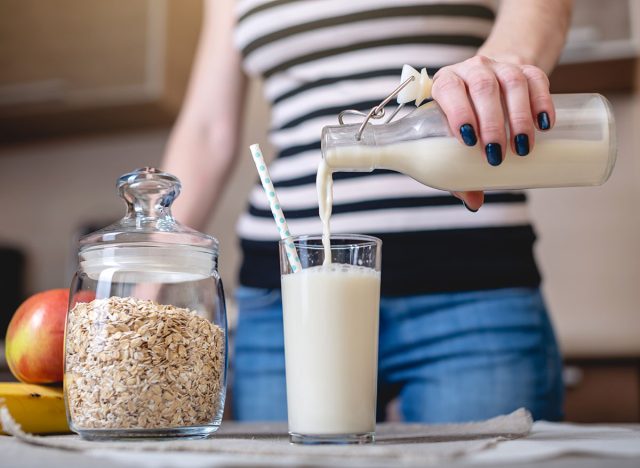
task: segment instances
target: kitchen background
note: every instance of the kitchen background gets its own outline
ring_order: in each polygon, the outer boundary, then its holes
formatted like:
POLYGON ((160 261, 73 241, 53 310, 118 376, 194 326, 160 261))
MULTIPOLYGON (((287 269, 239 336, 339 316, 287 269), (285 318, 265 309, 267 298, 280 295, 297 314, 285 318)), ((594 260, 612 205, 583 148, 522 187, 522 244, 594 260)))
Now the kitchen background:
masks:
MULTIPOLYGON (((170 128, 182 99, 197 38, 202 9, 200 0, 57 0, 53 3, 36 0, 0 0, 0 199, 2 206, 0 225, 0 322, 5 326, 20 300, 35 291, 68 286, 75 266, 75 241, 81 233, 107 224, 123 215, 123 205, 114 190, 116 177, 135 168, 159 165, 170 128)), ((536 253, 544 275, 544 288, 566 358, 567 418, 573 421, 640 421, 640 156, 640 102, 638 57, 640 53, 640 0, 577 0, 569 43, 556 73, 552 77, 552 92, 602 92, 612 101, 618 125, 619 150, 617 166, 607 185, 594 188, 538 190, 530 193, 531 209, 539 237, 536 253)), ((247 152, 240 153, 232 181, 206 231, 221 240, 221 269, 228 298, 232 299, 239 259, 233 227, 255 175, 247 152)), ((251 84, 242 149, 252 142, 266 143, 267 108, 260 98, 260 83, 251 84)), ((233 319, 234 305, 230 299, 230 314, 233 319)))

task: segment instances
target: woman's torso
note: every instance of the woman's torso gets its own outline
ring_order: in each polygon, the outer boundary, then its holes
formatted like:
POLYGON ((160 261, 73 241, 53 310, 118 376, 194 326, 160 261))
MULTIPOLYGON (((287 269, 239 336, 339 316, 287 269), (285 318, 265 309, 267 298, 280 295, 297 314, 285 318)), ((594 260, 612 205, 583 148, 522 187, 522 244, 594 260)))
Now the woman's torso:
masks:
MULTIPOLYGON (((418 68, 427 67, 431 73, 443 66, 470 58, 490 33, 494 18, 493 1, 355 0, 238 0, 237 6, 238 23, 235 40, 243 56, 243 66, 247 74, 263 78, 265 96, 272 106, 270 139, 276 150, 276 158, 271 165, 271 175, 293 234, 321 233, 314 176, 320 159, 320 133, 323 126, 337 124, 336 114, 345 109, 367 110, 379 103, 398 83, 401 67, 406 63, 418 68)), ((487 193, 485 206, 477 213, 468 213, 457 199, 445 192, 423 186, 406 176, 386 171, 368 173, 335 173, 332 233, 352 232, 373 234, 383 239, 383 293, 392 295, 454 290, 467 290, 537 285, 540 279, 531 253, 535 236, 529 223, 524 193, 487 193)), ((249 208, 237 224, 244 255, 240 281, 243 285, 259 287, 279 287, 277 245, 278 233, 261 187, 256 185, 250 195, 249 208)))

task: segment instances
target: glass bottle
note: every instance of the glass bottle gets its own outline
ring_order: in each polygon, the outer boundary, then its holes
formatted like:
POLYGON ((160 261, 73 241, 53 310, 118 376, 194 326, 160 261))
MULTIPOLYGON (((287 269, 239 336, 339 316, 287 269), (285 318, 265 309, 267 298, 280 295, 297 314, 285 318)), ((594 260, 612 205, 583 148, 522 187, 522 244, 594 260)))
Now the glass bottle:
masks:
POLYGON ((522 157, 513 153, 508 144, 503 162, 498 166, 490 166, 482 154, 480 143, 473 147, 466 146, 453 137, 444 114, 436 102, 424 104, 398 120, 380 125, 366 124, 360 136, 361 124, 328 126, 323 129, 321 138, 323 158, 331 171, 371 171, 378 168, 401 172, 430 187, 450 191, 520 189, 530 188, 600 185, 608 179, 615 163, 617 149, 614 119, 610 103, 600 94, 559 94, 552 96, 556 111, 556 122, 553 128, 545 132, 536 131, 533 148, 529 155, 522 157))
POLYGON ((217 266, 219 248, 217 240, 180 224, 172 216, 170 206, 180 191, 180 182, 173 175, 151 168, 143 168, 124 175, 117 182, 118 193, 127 204, 126 215, 118 222, 81 238, 79 249, 79 266, 70 289, 70 302, 65 333, 65 397, 70 428, 86 439, 188 437, 204 437, 216 431, 221 423, 226 391, 227 333, 224 293, 217 266))

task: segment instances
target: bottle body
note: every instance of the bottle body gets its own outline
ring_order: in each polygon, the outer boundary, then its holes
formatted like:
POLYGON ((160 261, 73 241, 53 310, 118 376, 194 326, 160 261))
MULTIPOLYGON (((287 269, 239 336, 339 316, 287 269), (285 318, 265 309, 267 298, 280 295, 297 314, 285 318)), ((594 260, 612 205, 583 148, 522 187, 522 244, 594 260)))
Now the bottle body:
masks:
POLYGON ((389 124, 367 126, 359 141, 354 138, 359 125, 334 126, 323 129, 322 142, 323 157, 332 171, 370 171, 377 168, 394 170, 405 174, 428 186, 448 191, 493 190, 600 185, 607 180, 615 163, 616 145, 613 116, 610 105, 603 96, 595 94, 552 95, 556 109, 556 123, 553 129, 545 132, 536 132, 533 150, 525 158, 514 154, 508 145, 503 163, 496 167, 488 164, 483 156, 479 145, 468 148, 451 135, 445 116, 435 102, 426 104, 401 119, 389 124))

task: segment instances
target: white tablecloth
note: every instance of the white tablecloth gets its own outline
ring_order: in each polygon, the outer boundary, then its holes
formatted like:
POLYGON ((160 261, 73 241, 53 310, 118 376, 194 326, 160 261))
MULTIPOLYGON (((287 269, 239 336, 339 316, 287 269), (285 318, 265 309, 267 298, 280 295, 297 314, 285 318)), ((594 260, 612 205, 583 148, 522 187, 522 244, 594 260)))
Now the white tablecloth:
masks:
POLYGON ((477 423, 437 425, 405 424, 381 424, 377 429, 377 444, 369 446, 295 446, 288 443, 285 424, 249 424, 227 423, 212 439, 191 441, 109 442, 88 442, 71 435, 40 437, 24 434, 12 425, 6 414, 0 414, 5 429, 14 433, 17 437, 0 437, 0 466, 28 466, 52 468, 59 463, 70 468, 80 459, 85 466, 100 468, 104 466, 194 468, 226 466, 340 466, 349 467, 461 465, 498 465, 530 462, 546 466, 547 461, 569 456, 608 457, 606 465, 611 466, 610 459, 632 462, 618 466, 640 466, 640 427, 617 427, 563 424, 543 422, 532 423, 528 411, 518 410, 512 414, 477 423))

